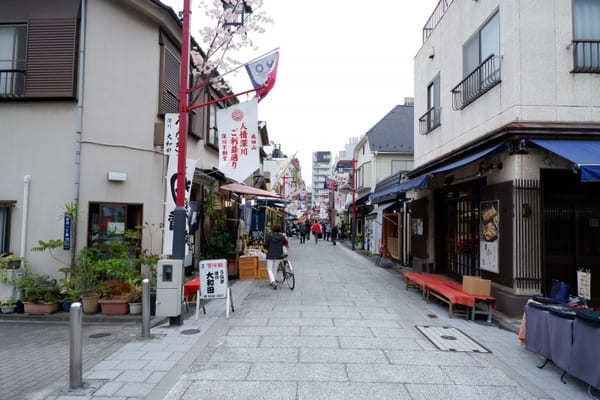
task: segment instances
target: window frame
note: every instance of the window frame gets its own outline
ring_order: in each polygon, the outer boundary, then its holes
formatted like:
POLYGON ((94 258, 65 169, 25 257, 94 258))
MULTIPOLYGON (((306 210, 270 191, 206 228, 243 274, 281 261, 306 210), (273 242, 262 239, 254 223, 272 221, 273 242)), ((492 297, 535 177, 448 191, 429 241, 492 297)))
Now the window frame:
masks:
MULTIPOLYGON (((475 31, 462 45, 463 74, 463 78, 465 78, 478 68, 485 59, 482 60, 481 51, 481 32, 497 15, 500 19, 500 11, 497 7, 490 15, 475 31), (477 36, 477 58, 478 62, 474 69, 467 71, 465 69, 465 48, 468 43, 477 36)), ((498 22, 499 29, 498 30, 498 53, 500 53, 501 36, 500 27, 500 22, 498 22)), ((494 55, 498 57, 501 55, 500 54, 494 55)))
POLYGON ((5 212, 5 216, 3 226, 0 226, 0 241, 0 255, 10 253, 10 247, 11 215, 11 209, 15 202, 0 202, 0 209, 3 209, 5 212))
POLYGON ((105 244, 100 240, 94 240, 93 237, 94 231, 92 231, 93 220, 92 222, 93 215, 92 208, 93 206, 98 207, 98 217, 100 222, 102 218, 102 207, 124 207, 125 209, 124 219, 125 223, 125 232, 132 229, 138 231, 139 237, 136 241, 136 246, 140 252, 143 238, 143 234, 142 229, 136 229, 136 227, 128 227, 128 221, 130 212, 135 212, 135 210, 130 210, 130 207, 135 207, 139 209, 140 225, 143 224, 143 217, 144 203, 129 203, 107 202, 90 201, 88 204, 88 214, 87 237, 87 245, 90 247, 101 247, 105 244))
POLYGON ((25 96, 25 76, 27 69, 28 42, 29 38, 28 31, 28 25, 25 21, 20 23, 0 23, 0 28, 12 28, 15 33, 13 33, 12 54, 11 59, 3 60, 0 59, 0 66, 3 62, 7 62, 11 64, 10 68, 4 68, 0 67, 0 71, 4 71, 0 75, 0 82, 2 82, 3 76, 6 73, 5 82, 12 81, 10 84, 10 89, 8 89, 9 85, 0 83, 0 98, 21 97, 25 96), (14 39, 19 37, 21 33, 22 45, 14 39), (7 90, 3 91, 3 85, 6 85, 7 90), (11 78, 7 77, 11 74, 11 78))
POLYGON ((584 39, 576 37, 576 28, 575 7, 575 3, 579 0, 571 0, 571 5, 572 38, 573 66, 571 73, 600 73, 600 44, 595 43, 600 41, 600 33, 597 38, 591 39, 584 39), (596 48, 595 61, 589 68, 586 68, 585 63, 585 47, 587 43, 591 46, 595 45, 596 48), (578 65, 578 50, 580 44, 583 47, 584 65, 578 65))

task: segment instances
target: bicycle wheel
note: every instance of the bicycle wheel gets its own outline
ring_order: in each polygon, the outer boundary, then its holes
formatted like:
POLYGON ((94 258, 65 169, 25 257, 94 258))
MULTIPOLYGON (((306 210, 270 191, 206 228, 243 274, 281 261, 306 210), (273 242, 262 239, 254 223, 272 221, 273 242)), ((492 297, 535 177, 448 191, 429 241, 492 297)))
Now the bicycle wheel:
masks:
POLYGON ((292 290, 293 290, 295 286, 295 277, 292 266, 291 265, 288 260, 287 262, 286 260, 285 267, 285 271, 286 279, 285 279, 287 284, 291 291, 292 290))
POLYGON ((284 272, 282 267, 282 263, 281 261, 278 265, 277 270, 275 276, 275 282, 278 284, 282 284, 285 278, 284 272))

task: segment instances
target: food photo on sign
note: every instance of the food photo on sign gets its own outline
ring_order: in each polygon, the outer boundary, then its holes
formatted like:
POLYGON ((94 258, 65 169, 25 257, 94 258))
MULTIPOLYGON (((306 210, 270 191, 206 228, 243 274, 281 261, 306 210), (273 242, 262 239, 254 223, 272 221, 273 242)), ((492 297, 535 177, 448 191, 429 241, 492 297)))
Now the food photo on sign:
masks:
POLYGON ((489 272, 499 273, 499 221, 499 200, 485 201, 480 203, 480 268, 489 272))

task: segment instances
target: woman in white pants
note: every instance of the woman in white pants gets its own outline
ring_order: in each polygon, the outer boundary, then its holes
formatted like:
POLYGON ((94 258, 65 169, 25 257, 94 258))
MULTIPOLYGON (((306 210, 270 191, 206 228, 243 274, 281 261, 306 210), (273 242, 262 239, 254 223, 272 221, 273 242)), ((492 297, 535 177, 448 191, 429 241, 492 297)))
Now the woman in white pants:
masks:
POLYGON ((273 225, 271 234, 267 236, 263 246, 267 249, 267 270, 271 286, 276 290, 277 286, 275 279, 276 270, 280 261, 284 254, 283 247, 288 245, 287 239, 281 232, 281 227, 278 225, 273 225))

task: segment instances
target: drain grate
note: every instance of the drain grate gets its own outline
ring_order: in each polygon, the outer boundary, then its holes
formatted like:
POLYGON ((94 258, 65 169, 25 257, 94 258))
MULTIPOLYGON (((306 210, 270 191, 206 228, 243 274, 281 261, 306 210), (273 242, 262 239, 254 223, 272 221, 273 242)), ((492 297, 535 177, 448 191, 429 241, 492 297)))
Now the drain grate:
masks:
POLYGON ((200 330, 196 329, 189 329, 181 331, 181 334, 186 335, 194 335, 200 333, 200 330))
POLYGON ((456 328, 437 326, 415 326, 432 344, 434 344, 439 350, 453 352, 466 352, 489 353, 491 352, 482 346, 474 340, 456 328))
POLYGON ((111 336, 111 333, 104 332, 102 333, 98 333, 90 335, 89 338, 95 339, 100 338, 111 336))

